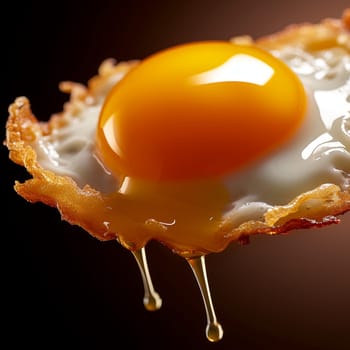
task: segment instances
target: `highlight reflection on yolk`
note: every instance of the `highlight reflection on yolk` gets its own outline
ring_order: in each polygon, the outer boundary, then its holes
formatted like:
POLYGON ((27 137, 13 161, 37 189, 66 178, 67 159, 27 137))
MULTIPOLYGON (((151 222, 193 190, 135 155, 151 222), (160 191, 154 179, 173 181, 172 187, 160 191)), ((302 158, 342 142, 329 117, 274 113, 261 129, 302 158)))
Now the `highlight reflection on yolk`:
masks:
POLYGON ((255 47, 235 45, 231 43, 214 41, 186 44, 168 49, 151 56, 143 61, 112 89, 101 112, 97 133, 97 150, 104 164, 117 176, 129 176, 147 180, 165 181, 172 180, 187 180, 211 178, 227 174, 238 169, 286 142, 297 130, 304 118, 306 99, 303 87, 296 75, 282 62, 268 53, 255 47))

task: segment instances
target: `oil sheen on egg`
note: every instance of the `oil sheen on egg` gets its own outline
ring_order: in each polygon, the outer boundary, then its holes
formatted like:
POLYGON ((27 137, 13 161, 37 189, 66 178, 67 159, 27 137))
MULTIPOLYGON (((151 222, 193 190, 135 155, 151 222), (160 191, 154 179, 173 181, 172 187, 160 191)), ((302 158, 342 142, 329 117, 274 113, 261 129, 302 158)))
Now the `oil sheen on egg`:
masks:
POLYGON ((156 310, 160 305, 160 300, 151 283, 145 258, 144 247, 150 239, 159 240, 181 255, 187 258, 197 278, 207 310, 208 324, 206 337, 214 342, 222 337, 222 330, 212 307, 205 272, 204 254, 226 249, 228 241, 217 232, 220 220, 229 213, 235 227, 248 220, 259 220, 272 206, 286 204, 300 194, 323 184, 335 184, 344 189, 349 188, 350 158, 349 150, 350 102, 350 57, 342 48, 333 48, 307 53, 295 47, 285 47, 279 51, 267 52, 252 46, 242 46, 224 42, 203 42, 183 45, 163 51, 146 59, 124 76, 111 79, 109 93, 74 117, 74 122, 41 139, 33 145, 38 155, 38 162, 45 168, 74 179, 79 186, 89 185, 106 195, 107 215, 104 220, 110 231, 116 232, 121 243, 133 252, 140 266, 145 286, 145 306, 156 310))
POLYGON ((71 125, 43 138, 35 146, 40 164, 58 174, 70 175, 81 187, 87 184, 109 196, 108 228, 117 234, 124 245, 134 249, 144 246, 149 239, 159 239, 181 255, 222 251, 228 242, 216 234, 218 220, 229 211, 234 224, 238 225, 248 219, 259 219, 272 206, 285 204, 300 194, 326 183, 334 183, 344 189, 348 185, 349 161, 348 127, 349 101, 349 56, 342 48, 335 48, 317 52, 313 55, 293 47, 270 53, 251 46, 240 46, 225 42, 206 42, 182 45, 153 55, 134 68, 124 77, 111 78, 109 94, 91 106, 87 106, 71 125))

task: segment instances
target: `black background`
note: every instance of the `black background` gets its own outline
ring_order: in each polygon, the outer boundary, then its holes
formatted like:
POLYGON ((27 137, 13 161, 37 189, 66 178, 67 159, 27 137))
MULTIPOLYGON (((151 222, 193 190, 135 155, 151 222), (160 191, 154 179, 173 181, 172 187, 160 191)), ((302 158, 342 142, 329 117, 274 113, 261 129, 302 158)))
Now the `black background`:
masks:
MULTIPOLYGON (((337 350, 350 348, 350 244, 349 219, 346 215, 344 224, 315 231, 300 231, 281 237, 256 237, 246 246, 233 245, 223 253, 211 255, 207 258, 208 273, 217 314, 225 330, 224 339, 214 345, 205 339, 205 313, 196 283, 186 262, 155 242, 148 245, 149 261, 154 283, 163 300, 163 309, 153 313, 146 311, 142 305, 143 289, 139 272, 131 254, 114 242, 98 242, 78 227, 62 222, 57 211, 40 204, 28 204, 13 191, 13 184, 16 179, 23 180, 28 176, 24 170, 9 161, 6 147, 1 147, 0 185, 2 205, 1 249, 3 258, 1 278, 2 300, 2 334, 0 340, 9 349, 25 346, 46 349, 116 349, 150 347, 165 349, 264 349, 337 350)), ((84 1, 36 2, 32 1, 2 5, 1 14, 1 138, 4 139, 8 105, 18 96, 25 95, 30 99, 34 113, 40 120, 47 120, 51 114, 60 111, 68 96, 58 91, 58 83, 64 79, 84 83, 95 74, 103 59, 112 57, 118 60, 140 59, 160 49, 183 42, 208 39, 228 39, 233 36, 247 34, 257 37, 279 30, 291 23, 314 22, 326 17, 339 17, 349 2, 344 0, 324 1, 190 1, 101 1, 92 2, 84 1)))

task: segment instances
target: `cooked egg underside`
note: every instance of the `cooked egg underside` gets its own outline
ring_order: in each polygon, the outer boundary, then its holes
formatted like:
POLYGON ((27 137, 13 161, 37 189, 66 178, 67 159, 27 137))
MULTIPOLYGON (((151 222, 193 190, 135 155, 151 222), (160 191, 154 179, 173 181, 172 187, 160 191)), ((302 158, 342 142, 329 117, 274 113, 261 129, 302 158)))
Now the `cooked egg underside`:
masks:
MULTIPOLYGON (((350 209, 350 195, 348 191, 350 164, 348 132, 350 82, 350 37, 346 25, 348 17, 344 16, 343 21, 325 20, 321 24, 290 27, 278 34, 259 40, 255 43, 287 62, 303 81, 313 102, 309 104, 308 115, 309 122, 296 138, 281 151, 268 156, 249 168, 216 181, 174 185, 175 190, 131 180, 129 186, 132 190, 124 193, 120 191, 122 179, 114 179, 95 157, 94 148, 94 134, 99 113, 107 92, 138 62, 128 62, 115 65, 110 61, 102 63, 98 75, 89 81, 88 87, 73 83, 63 83, 60 88, 72 95, 62 114, 54 115, 48 123, 41 123, 33 116, 28 99, 20 97, 10 106, 6 142, 12 161, 25 167, 32 177, 23 183, 16 182, 15 189, 21 196, 31 202, 39 201, 58 209, 64 220, 81 227, 100 240, 116 239, 129 249, 138 249, 153 239, 160 241, 182 256, 191 256, 222 251, 231 241, 245 241, 251 234, 278 234, 299 228, 316 227, 339 222, 339 216, 350 209), (334 96, 330 111, 335 111, 328 128, 323 126, 327 122, 313 124, 316 112, 322 112, 322 105, 317 104, 317 95, 323 102, 328 95, 334 96), (299 157, 304 150, 304 159, 299 157)), ((251 38, 242 37, 231 40, 248 45, 253 43, 251 38)))

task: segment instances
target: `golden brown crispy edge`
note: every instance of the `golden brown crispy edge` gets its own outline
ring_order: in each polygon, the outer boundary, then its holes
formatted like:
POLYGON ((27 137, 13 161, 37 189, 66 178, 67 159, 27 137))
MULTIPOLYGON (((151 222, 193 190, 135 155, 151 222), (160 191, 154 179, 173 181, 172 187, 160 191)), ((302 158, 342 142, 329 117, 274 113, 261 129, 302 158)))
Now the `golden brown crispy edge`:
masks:
MULTIPOLYGON (((110 232, 103 224, 103 220, 94 220, 97 216, 103 218, 105 214, 104 198, 101 193, 90 187, 79 188, 75 182, 68 177, 60 176, 42 168, 37 161, 35 152, 29 143, 44 135, 50 134, 53 129, 63 126, 69 121, 66 117, 68 113, 73 114, 82 110, 89 104, 93 104, 96 99, 105 94, 106 81, 115 74, 128 72, 137 62, 133 61, 120 63, 116 65, 109 59, 101 64, 98 74, 89 81, 87 86, 70 82, 61 83, 60 89, 70 94, 70 100, 65 104, 63 112, 52 116, 48 122, 44 123, 38 121, 31 111, 29 100, 25 97, 18 97, 9 108, 9 116, 6 126, 6 137, 5 144, 9 150, 9 156, 12 161, 26 168, 33 178, 21 183, 16 181, 14 187, 17 193, 30 202, 41 202, 58 209, 63 219, 72 224, 79 225, 93 236, 101 240, 117 239, 116 232, 110 232)), ((302 194, 286 205, 275 207, 266 214, 265 221, 249 221, 237 227, 232 227, 229 212, 223 219, 221 224, 218 228, 218 234, 221 241, 219 250, 223 250, 230 242, 239 240, 244 242, 251 234, 274 234, 287 232, 293 229, 301 228, 316 227, 339 222, 338 216, 350 210, 350 193, 341 191, 337 185, 324 185, 309 192, 302 194)), ((306 50, 313 50, 334 46, 341 46, 350 52, 350 9, 346 9, 341 19, 326 19, 317 24, 308 24, 291 25, 277 33, 255 40, 256 44, 267 49, 274 49, 287 45, 297 45, 306 50)), ((254 42, 253 38, 240 36, 232 39, 232 41, 247 44, 254 42)), ((155 238, 158 231, 162 229, 159 225, 149 226, 144 228, 150 230, 154 229, 155 238)), ((180 254, 193 254, 199 252, 183 251, 170 247, 180 254)))
POLYGON ((29 202, 41 202, 58 209, 63 219, 72 224, 79 225, 93 236, 101 240, 116 239, 115 233, 109 232, 100 220, 96 220, 92 218, 105 216, 104 198, 98 191, 88 186, 81 188, 70 178, 66 176, 60 176, 42 168, 38 163, 36 154, 30 143, 45 135, 50 134, 53 130, 63 126, 70 121, 68 114, 74 115, 85 108, 87 104, 93 104, 98 97, 105 95, 105 85, 109 78, 116 74, 124 74, 135 65, 136 61, 115 65, 113 60, 107 60, 101 64, 98 74, 90 80, 87 87, 80 84, 69 82, 60 83, 60 89, 70 95, 69 101, 65 104, 63 112, 52 116, 48 122, 39 122, 32 112, 29 100, 25 97, 18 97, 9 107, 9 115, 6 125, 6 137, 5 144, 9 150, 9 158, 14 162, 26 168, 32 178, 22 183, 16 181, 14 187, 15 191, 29 202))
POLYGON ((286 46, 296 46, 307 51, 313 51, 334 46, 342 47, 348 51, 350 51, 350 38, 349 34, 350 26, 350 8, 344 10, 341 19, 327 18, 316 24, 312 23, 292 24, 280 31, 257 39, 255 40, 249 36, 244 36, 234 37, 230 40, 233 42, 245 44, 254 43, 268 50, 274 50, 286 46))

